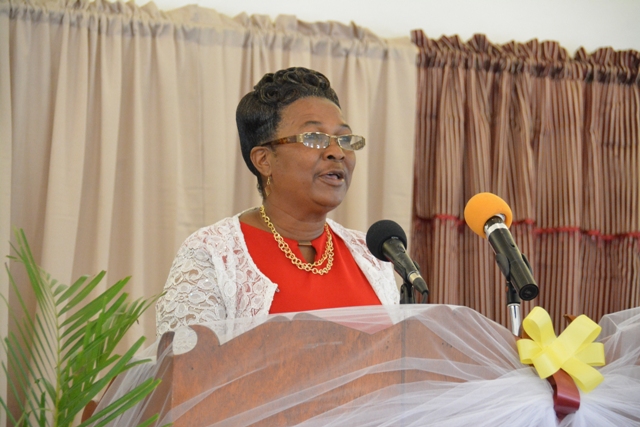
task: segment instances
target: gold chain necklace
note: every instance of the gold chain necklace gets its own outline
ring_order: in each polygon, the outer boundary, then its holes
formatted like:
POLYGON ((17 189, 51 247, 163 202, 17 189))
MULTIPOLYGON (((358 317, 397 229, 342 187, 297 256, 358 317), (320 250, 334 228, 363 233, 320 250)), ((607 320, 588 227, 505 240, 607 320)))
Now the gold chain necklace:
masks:
POLYGON ((260 213, 267 226, 273 234, 276 241, 280 249, 286 256, 298 269, 313 273, 314 274, 323 275, 329 272, 332 267, 334 256, 332 236, 326 223, 324 227, 327 234, 327 238, 325 250, 321 258, 313 263, 306 263, 302 261, 294 254, 289 246, 284 240, 282 236, 277 232, 269 217, 266 214, 264 206, 260 206, 260 213), (322 269, 318 269, 325 261, 327 261, 327 265, 322 269))

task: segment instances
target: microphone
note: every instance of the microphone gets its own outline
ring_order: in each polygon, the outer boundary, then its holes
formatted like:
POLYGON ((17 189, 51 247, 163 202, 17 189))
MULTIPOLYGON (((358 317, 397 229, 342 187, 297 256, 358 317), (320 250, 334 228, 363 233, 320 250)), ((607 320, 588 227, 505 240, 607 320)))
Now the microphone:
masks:
POLYGON ((407 283, 415 287, 423 296, 423 301, 428 295, 428 288, 426 282, 422 277, 416 264, 409 256, 406 251, 407 238, 405 233, 401 226, 393 221, 389 220, 381 220, 371 225, 366 235, 366 240, 367 246, 373 255, 380 260, 392 262, 395 270, 403 279, 407 283))
POLYGON ((468 202, 464 210, 464 218, 469 227, 482 238, 486 238, 493 248, 498 266, 507 279, 514 287, 521 299, 527 301, 534 299, 538 294, 539 290, 532 273, 527 259, 518 249, 509 230, 512 220, 512 212, 506 202, 499 197, 491 193, 479 193, 472 197, 468 202))

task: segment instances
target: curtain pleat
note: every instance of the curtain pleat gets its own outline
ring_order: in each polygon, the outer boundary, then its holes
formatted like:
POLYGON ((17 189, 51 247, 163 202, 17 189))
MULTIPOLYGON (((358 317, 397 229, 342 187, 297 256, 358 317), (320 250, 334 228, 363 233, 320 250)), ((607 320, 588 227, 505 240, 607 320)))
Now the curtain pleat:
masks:
POLYGON ((597 321, 604 314, 640 305, 638 270, 640 255, 638 248, 640 212, 638 208, 639 184, 639 145, 640 53, 633 51, 619 52, 603 48, 590 55, 580 49, 572 59, 556 42, 510 43, 496 46, 479 34, 464 44, 456 37, 431 40, 421 31, 414 31, 412 37, 419 50, 418 61, 417 118, 412 253, 431 282, 430 302, 468 305, 500 323, 507 324, 505 284, 489 245, 464 225, 463 210, 467 201, 478 192, 493 192, 505 200, 515 214, 511 231, 521 251, 528 257, 540 289, 540 297, 524 305, 525 315, 533 304, 548 309, 558 330, 564 329, 563 314, 586 314, 597 321))

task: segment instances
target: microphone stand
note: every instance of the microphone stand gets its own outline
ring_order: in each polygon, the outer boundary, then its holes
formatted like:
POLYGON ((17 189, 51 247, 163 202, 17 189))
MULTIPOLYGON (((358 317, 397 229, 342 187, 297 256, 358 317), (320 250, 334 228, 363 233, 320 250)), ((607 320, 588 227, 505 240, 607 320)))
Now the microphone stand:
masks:
MULTIPOLYGON (((407 279, 403 277, 403 283, 400 289, 400 304, 416 304, 415 294, 414 290, 418 289, 411 284, 407 279)), ((427 292, 420 294, 420 299, 419 303, 426 304, 428 299, 428 290, 427 292)), ((413 262, 419 273, 420 268, 417 262, 413 261, 413 262)))
MULTIPOLYGON (((522 323, 521 306, 521 298, 513 285, 509 279, 507 279, 507 289, 506 291, 507 307, 509 314, 511 330, 514 335, 521 338, 521 327, 522 323)), ((533 275, 533 271, 529 262, 526 256, 522 253, 522 257, 527 268, 533 275)))
POLYGON ((400 289, 400 304, 414 304, 415 302, 414 296, 413 293, 413 286, 406 280, 404 280, 402 285, 400 289))
MULTIPOLYGON (((521 336, 522 315, 521 312, 521 299, 515 287, 510 280, 511 276, 509 262, 505 256, 499 256, 502 254, 496 254, 496 262, 506 278, 506 294, 507 306, 510 328, 514 336, 519 337, 521 336)), ((522 254, 523 262, 532 274, 532 269, 525 255, 522 254)))
POLYGON ((521 311, 521 299, 518 294, 515 288, 510 281, 507 281, 506 286, 506 293, 507 307, 509 319, 509 322, 512 334, 517 337, 521 337, 521 326, 522 322, 521 311))

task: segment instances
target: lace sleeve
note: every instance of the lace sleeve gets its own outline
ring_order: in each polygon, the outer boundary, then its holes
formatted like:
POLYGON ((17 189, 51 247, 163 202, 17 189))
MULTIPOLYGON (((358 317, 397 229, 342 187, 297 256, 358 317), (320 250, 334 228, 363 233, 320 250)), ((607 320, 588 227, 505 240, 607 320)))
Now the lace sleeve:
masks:
POLYGON ((164 289, 165 293, 157 302, 156 309, 157 335, 160 336, 169 330, 174 330, 180 326, 203 323, 218 320, 226 319, 226 310, 220 289, 214 264, 203 238, 196 233, 187 239, 180 248, 174 260, 164 289))

